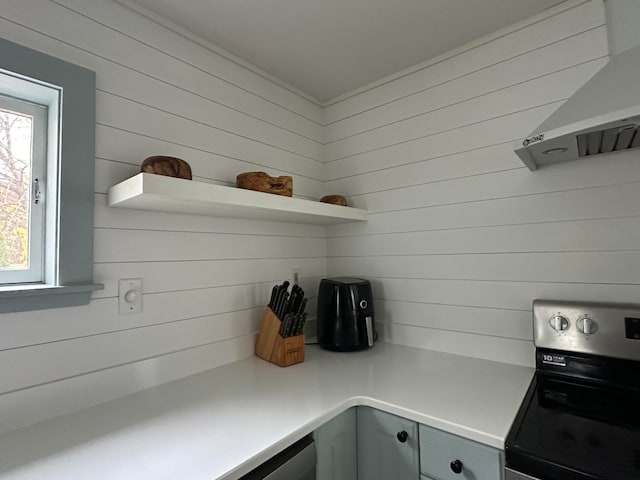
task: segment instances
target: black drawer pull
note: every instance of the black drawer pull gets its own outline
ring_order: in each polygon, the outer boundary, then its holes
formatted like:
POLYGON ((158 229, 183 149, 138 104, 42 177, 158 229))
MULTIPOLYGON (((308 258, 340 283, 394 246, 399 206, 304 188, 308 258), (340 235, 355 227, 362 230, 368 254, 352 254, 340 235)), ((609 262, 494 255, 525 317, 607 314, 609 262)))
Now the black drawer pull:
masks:
POLYGON ((406 431, 402 431, 397 433, 397 438, 399 442, 404 443, 407 441, 408 437, 408 433, 406 431))
POLYGON ((457 459, 450 463, 450 467, 453 472, 457 474, 461 473, 463 469, 463 465, 461 461, 457 459))

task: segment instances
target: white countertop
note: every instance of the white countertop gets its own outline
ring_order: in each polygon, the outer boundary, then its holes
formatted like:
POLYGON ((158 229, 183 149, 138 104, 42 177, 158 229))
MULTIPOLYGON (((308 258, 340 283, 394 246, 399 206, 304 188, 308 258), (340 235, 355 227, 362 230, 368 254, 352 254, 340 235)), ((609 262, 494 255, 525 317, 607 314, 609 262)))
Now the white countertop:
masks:
POLYGON ((351 406, 367 405, 498 448, 503 448, 505 438, 532 377, 534 369, 381 343, 370 350, 352 353, 335 353, 308 346, 304 363, 282 368, 253 357, 0 436, 0 479, 20 480, 45 478, 134 480, 155 479, 236 479, 295 441, 351 406))

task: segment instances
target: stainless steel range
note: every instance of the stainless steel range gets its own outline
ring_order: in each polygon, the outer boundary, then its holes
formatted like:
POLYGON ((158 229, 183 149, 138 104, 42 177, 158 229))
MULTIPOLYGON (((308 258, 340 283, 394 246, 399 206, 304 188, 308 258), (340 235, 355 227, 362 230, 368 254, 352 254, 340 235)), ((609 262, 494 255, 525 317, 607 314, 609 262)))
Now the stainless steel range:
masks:
POLYGON ((506 441, 505 480, 636 480, 640 479, 640 306, 567 302, 536 300, 534 304, 534 339, 536 347, 536 372, 506 441))

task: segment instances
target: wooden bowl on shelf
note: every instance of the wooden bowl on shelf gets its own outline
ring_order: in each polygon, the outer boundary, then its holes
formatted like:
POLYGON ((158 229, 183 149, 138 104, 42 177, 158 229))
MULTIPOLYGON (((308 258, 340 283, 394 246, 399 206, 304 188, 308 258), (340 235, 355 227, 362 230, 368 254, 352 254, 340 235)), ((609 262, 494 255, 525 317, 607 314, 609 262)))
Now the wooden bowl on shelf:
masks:
POLYGON ((264 172, 244 172, 246 173, 239 174, 236 179, 236 184, 238 188, 285 196, 292 197, 292 176, 286 176, 272 177, 264 172))
POLYGON ((192 173, 190 165, 185 161, 177 157, 165 156, 149 156, 142 162, 140 171, 144 173, 151 173, 160 175, 192 180, 192 173))
POLYGON ((328 195, 321 198, 319 202, 343 206, 347 206, 347 201, 345 197, 340 195, 328 195))

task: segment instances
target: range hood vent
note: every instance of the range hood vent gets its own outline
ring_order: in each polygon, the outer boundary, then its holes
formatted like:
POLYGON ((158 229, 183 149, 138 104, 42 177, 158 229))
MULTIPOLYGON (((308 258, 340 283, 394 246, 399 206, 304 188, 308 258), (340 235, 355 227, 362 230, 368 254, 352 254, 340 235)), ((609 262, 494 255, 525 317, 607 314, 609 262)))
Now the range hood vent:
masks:
POLYGON ((638 126, 634 125, 627 125, 620 128, 614 128, 606 130, 600 130, 589 133, 582 134, 577 136, 577 145, 579 157, 585 157, 599 154, 631 149, 640 147, 640 136, 638 133, 638 126))
POLYGON ((640 59, 640 47, 635 47, 614 57, 530 135, 514 146, 515 152, 532 171, 546 165, 640 147, 640 59))

